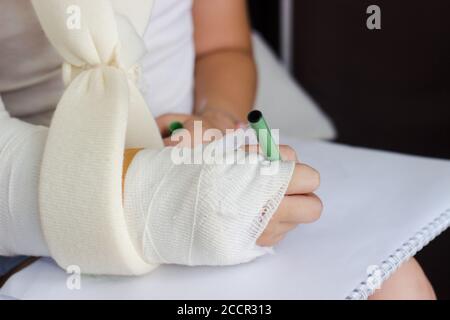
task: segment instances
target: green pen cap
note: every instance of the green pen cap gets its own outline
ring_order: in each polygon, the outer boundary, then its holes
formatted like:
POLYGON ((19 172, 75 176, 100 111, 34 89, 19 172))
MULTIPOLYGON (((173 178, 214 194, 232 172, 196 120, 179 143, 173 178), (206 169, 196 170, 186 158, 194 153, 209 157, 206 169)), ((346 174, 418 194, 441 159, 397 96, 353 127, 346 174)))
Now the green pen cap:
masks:
POLYGON ((251 127, 255 130, 258 142, 266 158, 271 161, 277 161, 281 160, 279 149, 274 140, 270 129, 268 125, 261 112, 257 110, 252 110, 248 115, 248 120, 251 127))
POLYGON ((182 123, 178 121, 173 121, 175 122, 170 123, 169 128, 168 128, 171 135, 177 130, 181 129, 183 128, 183 124, 182 123))

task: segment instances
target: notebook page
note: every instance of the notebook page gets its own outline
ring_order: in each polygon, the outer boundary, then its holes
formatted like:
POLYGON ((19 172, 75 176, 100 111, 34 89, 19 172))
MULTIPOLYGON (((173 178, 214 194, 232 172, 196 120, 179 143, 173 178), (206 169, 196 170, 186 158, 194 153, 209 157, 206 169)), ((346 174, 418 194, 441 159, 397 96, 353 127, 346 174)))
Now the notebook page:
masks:
POLYGON ((298 152, 300 160, 318 169, 321 173, 321 187, 318 192, 324 203, 324 211, 321 219, 314 224, 302 225, 290 234, 275 250, 275 254, 262 257, 251 263, 232 267, 201 267, 163 266, 152 273, 142 277, 95 277, 81 276, 81 290, 69 290, 65 284, 69 276, 49 259, 42 259, 15 276, 0 290, 1 294, 23 299, 203 299, 345 299, 367 276, 367 268, 372 265, 378 265, 419 230, 450 207, 450 161, 436 160, 349 147, 325 142, 309 142, 286 138, 281 141, 293 145, 298 152))

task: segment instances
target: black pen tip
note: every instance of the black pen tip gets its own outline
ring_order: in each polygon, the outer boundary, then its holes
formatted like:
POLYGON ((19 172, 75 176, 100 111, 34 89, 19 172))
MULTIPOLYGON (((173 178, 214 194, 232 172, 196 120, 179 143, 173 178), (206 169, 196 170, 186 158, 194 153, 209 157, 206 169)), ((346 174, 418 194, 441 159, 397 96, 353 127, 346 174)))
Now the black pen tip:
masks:
POLYGON ((254 110, 249 113, 247 118, 250 123, 256 123, 260 121, 260 120, 263 116, 260 110, 254 110))

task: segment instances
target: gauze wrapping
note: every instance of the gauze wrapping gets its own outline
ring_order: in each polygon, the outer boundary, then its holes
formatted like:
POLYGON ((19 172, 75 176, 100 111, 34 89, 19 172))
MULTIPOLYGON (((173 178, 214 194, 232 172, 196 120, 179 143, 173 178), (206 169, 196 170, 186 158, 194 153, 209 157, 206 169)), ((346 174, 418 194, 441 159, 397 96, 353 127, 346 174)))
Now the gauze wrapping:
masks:
POLYGON ((252 162, 249 155, 243 151, 228 150, 226 157, 232 157, 233 162, 217 164, 178 164, 172 160, 177 149, 166 148, 162 150, 144 150, 137 154, 127 172, 125 187, 125 212, 134 244, 149 263, 173 263, 193 266, 200 265, 229 265, 247 262, 266 253, 268 249, 257 246, 255 243, 269 222, 284 196, 295 166, 295 162, 281 162, 277 164, 277 170, 272 174, 264 174, 265 160, 260 156, 252 162))
POLYGON ((140 10, 129 10, 117 18, 110 0, 34 0, 32 2, 40 22, 49 40, 65 60, 63 70, 65 82, 68 86, 56 110, 50 127, 42 163, 39 193, 41 224, 51 254, 62 268, 77 264, 83 273, 128 275, 148 272, 156 266, 145 262, 133 245, 125 222, 122 204, 122 189, 121 182, 123 153, 124 147, 162 148, 162 141, 155 122, 134 82, 136 78, 136 65, 144 50, 139 33, 131 21, 147 21, 152 1, 139 1, 140 10), (68 28, 68 8, 77 8, 81 18, 80 29, 68 28), (119 35, 118 24, 127 22, 131 25, 119 35), (132 12, 146 17, 125 17, 132 12), (123 46, 119 40, 126 37, 127 45, 123 46))
POLYGON ((40 168, 43 151, 47 134, 47 128, 31 125, 10 117, 6 111, 0 96, 0 256, 28 255, 33 256, 48 255, 47 247, 40 228, 37 194, 40 168))

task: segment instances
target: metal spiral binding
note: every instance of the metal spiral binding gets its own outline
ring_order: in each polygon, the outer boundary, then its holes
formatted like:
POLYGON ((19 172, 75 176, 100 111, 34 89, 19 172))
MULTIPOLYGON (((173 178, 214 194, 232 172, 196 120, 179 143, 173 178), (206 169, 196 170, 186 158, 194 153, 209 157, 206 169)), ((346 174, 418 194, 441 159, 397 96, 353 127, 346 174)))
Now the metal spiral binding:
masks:
MULTIPOLYGON (((400 266, 404 262, 412 257, 425 246, 444 231, 450 226, 450 208, 449 208, 426 226, 419 231, 392 254, 387 259, 382 262, 380 266, 376 268, 377 276, 380 277, 381 283, 388 279, 400 266)), ((348 300, 366 300, 369 296, 373 294, 376 289, 369 285, 375 272, 370 273, 365 281, 361 282, 359 286, 355 289, 354 289, 350 295, 345 298, 348 300)))

